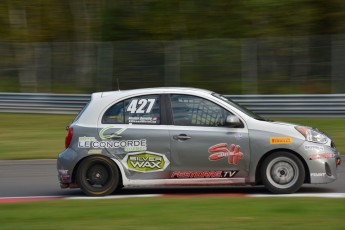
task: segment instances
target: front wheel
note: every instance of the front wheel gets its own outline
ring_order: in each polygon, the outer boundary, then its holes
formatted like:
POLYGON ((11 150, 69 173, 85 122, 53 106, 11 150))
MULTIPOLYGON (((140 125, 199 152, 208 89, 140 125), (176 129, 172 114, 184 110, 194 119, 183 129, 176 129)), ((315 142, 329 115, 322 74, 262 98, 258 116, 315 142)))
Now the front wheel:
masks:
POLYGON ((116 166, 111 159, 98 156, 88 158, 83 161, 78 169, 77 174, 77 182, 82 191, 86 194, 92 196, 103 196, 108 195, 115 191, 118 186, 119 182, 119 171, 116 166))
POLYGON ((280 194, 284 194, 293 193, 297 191, 302 185, 304 181, 305 177, 305 170, 303 165, 301 161, 298 157, 291 153, 287 152, 279 152, 271 155, 266 158, 263 163, 261 169, 261 174, 263 183, 268 190, 273 193, 280 194))

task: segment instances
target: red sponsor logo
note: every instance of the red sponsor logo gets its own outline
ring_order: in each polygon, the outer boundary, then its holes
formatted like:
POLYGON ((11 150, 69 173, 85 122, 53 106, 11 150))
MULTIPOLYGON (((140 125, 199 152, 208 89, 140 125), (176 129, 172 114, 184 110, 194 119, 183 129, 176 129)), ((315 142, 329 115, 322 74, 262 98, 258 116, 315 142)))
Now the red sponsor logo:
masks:
POLYGON ((232 171, 175 171, 171 173, 171 178, 230 178, 236 175, 238 171, 234 170, 230 170, 232 171))
POLYGON ((334 156, 333 154, 329 153, 326 153, 322 154, 314 154, 309 156, 309 160, 319 159, 326 158, 333 158, 334 156))
POLYGON ((228 163, 231 164, 237 165, 238 163, 239 158, 243 158, 243 153, 240 152, 240 147, 241 146, 232 144, 228 150, 227 148, 227 144, 225 143, 221 143, 210 147, 208 151, 210 152, 208 153, 214 153, 209 156, 209 160, 212 161, 218 160, 224 158, 224 157, 228 157, 228 163))
POLYGON ((175 171, 177 172, 172 172, 171 177, 172 178, 217 178, 221 177, 221 171, 195 171, 197 172, 189 171, 182 172, 180 171, 175 171))

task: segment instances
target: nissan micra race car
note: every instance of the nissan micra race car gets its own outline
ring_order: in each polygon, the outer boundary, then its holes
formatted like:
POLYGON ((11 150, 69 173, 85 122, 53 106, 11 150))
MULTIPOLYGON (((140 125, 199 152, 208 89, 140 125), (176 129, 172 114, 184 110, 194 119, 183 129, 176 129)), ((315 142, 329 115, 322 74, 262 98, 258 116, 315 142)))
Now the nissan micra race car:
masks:
POLYGON ((269 121, 214 92, 191 88, 151 88, 133 90, 93 93, 90 101, 68 127, 65 143, 66 149, 59 154, 57 164, 59 180, 62 188, 71 188, 80 187, 84 193, 94 196, 102 196, 110 194, 122 187, 165 186, 246 185, 264 185, 271 193, 294 193, 305 183, 328 183, 337 179, 337 167, 340 163, 340 156, 331 138, 324 133, 314 128, 286 123, 269 121))

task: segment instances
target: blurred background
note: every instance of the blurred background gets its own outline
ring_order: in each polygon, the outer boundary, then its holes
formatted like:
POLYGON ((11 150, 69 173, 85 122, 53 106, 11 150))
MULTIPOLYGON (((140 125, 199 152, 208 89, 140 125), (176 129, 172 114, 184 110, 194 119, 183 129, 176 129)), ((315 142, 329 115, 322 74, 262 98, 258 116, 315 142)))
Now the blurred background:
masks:
POLYGON ((345 93, 345 1, 339 0, 291 0, 287 1, 265 0, 230 1, 226 0, 178 0, 172 1, 150 0, 118 0, 114 1, 100 0, 2 0, 0 4, 0 91, 5 92, 89 93, 97 91, 117 90, 119 84, 121 89, 163 86, 187 86, 204 88, 227 94, 314 94, 345 93))
MULTIPOLYGON (((204 88, 233 97, 241 104, 266 117, 319 128, 332 136, 341 154, 345 151, 345 0, 101 0, 0 0, 0 196, 28 195, 73 196, 81 194, 72 190, 60 190, 56 175, 56 160, 58 153, 64 151, 65 127, 72 122, 78 112, 90 98, 90 92, 103 91, 137 88, 163 86, 183 86, 204 88), (7 160, 47 159, 43 161, 7 161, 7 160)), ((115 225, 119 229, 157 229, 157 225, 163 225, 162 229, 208 229, 266 229, 339 229, 344 229, 344 199, 296 198, 276 198, 272 199, 231 197, 200 197, 191 198, 135 198, 119 200, 55 201, 48 203, 0 204, 0 226, 5 229, 112 229, 115 225)), ((327 188, 304 189, 318 193, 329 192, 343 192, 344 167, 338 183, 327 188)), ((209 190, 192 190, 198 193, 210 191, 220 195, 240 190, 214 189, 209 190)), ((188 190, 172 190, 171 194, 184 193, 188 190)), ((255 188, 244 193, 256 193, 262 191, 255 188)), ((153 190, 143 190, 143 194, 149 193, 153 190)))

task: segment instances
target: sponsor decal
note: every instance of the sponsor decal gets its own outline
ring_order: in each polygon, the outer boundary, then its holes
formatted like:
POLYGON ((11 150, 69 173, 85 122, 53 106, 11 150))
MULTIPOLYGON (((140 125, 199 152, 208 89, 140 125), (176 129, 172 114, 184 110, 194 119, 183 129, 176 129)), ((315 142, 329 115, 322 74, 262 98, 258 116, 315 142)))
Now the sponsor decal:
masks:
POLYGON ((61 169, 58 170, 59 174, 64 175, 65 175, 69 174, 69 170, 61 169))
POLYGON ((59 179, 60 177, 61 181, 67 182, 65 181, 70 181, 71 177, 70 173, 69 175, 69 170, 61 169, 58 170, 59 174, 59 179))
POLYGON ((94 137, 79 137, 79 143, 90 142, 96 141, 98 140, 94 137))
POLYGON ((146 139, 134 140, 126 140, 106 141, 99 141, 95 139, 97 138, 91 137, 79 137, 78 148, 88 148, 97 149, 112 148, 116 149, 119 148, 123 148, 125 152, 136 151, 145 151, 147 148, 147 144, 146 139))
POLYGON ((315 150, 320 151, 324 151, 324 147, 323 146, 311 145, 305 145, 304 148, 306 150, 311 151, 315 150))
POLYGON ((139 99, 133 99, 128 106, 126 111, 131 113, 132 114, 146 114, 150 113, 156 100, 157 99, 143 99, 137 100, 139 99))
POLYGON ((104 134, 107 130, 111 129, 115 129, 114 128, 113 126, 110 126, 103 128, 99 133, 100 138, 103 139, 110 139, 115 137, 119 137, 118 135, 124 132, 127 128, 120 129, 114 133, 106 135, 104 134))
POLYGON ((326 173, 310 173, 310 176, 315 177, 322 177, 326 176, 326 173))
POLYGON ((229 171, 175 171, 171 173, 171 178, 230 178, 234 177, 237 173, 239 171, 233 170, 229 171))
POLYGON ((156 124, 158 122, 158 118, 156 117, 129 117, 128 120, 129 123, 139 123, 152 124, 156 124))
POLYGON ((243 135, 242 133, 237 133, 236 132, 235 137, 237 140, 242 139, 243 135))
POLYGON ((88 154, 101 154, 102 152, 102 150, 100 149, 90 149, 88 152, 88 154))
POLYGON ((213 153, 209 156, 209 160, 212 161, 218 160, 224 158, 224 157, 228 157, 228 163, 231 164, 237 165, 240 158, 243 158, 243 153, 240 152, 240 146, 238 145, 232 144, 228 150, 227 148, 227 144, 225 143, 220 143, 210 147, 208 151, 209 153, 213 153))
POLYGON ((292 138, 290 137, 270 137, 270 144, 292 144, 292 138))
POLYGON ((321 159, 330 158, 334 158, 335 156, 334 154, 330 153, 325 153, 321 154, 317 154, 309 155, 309 160, 321 159))
POLYGON ((158 153, 146 151, 144 152, 140 152, 130 153, 126 155, 122 161, 123 165, 129 170, 133 171, 146 173, 151 172, 156 172, 165 170, 170 163, 170 162, 165 155, 158 153))

